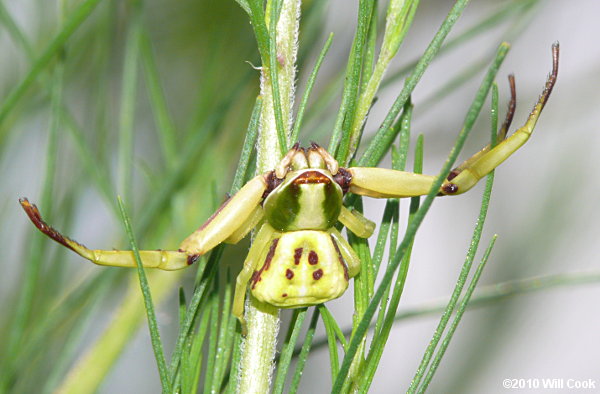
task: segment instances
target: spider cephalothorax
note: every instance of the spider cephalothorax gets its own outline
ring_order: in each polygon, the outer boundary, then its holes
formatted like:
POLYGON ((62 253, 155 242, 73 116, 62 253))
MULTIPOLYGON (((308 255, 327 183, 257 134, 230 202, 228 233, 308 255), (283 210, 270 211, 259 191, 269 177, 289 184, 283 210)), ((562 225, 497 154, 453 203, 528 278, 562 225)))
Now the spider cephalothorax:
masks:
MULTIPOLYGON (((224 203, 201 227, 184 240, 177 251, 140 251, 142 266, 171 270, 185 268, 202 255, 221 243, 237 243, 253 229, 257 231, 241 272, 237 278, 232 313, 243 323, 244 301, 248 284, 252 294, 261 301, 283 308, 291 308, 317 304, 336 298, 344 293, 350 279, 360 272, 360 260, 336 227, 340 223, 357 236, 365 239, 373 233, 375 225, 356 211, 343 206, 343 195, 349 192, 364 196, 379 198, 396 198, 426 195, 431 189, 436 177, 388 169, 359 167, 342 168, 326 150, 314 143, 308 148, 300 148, 297 143, 272 171, 257 176, 244 185, 238 192, 224 203)), ((506 139, 515 104, 514 78, 510 78, 512 96, 506 120, 498 134, 500 142, 494 147, 487 146, 452 171, 438 191, 438 195, 454 195, 466 192, 480 179, 499 165, 527 141, 553 88, 558 73, 558 43, 553 48, 553 68, 543 92, 524 126, 506 139)), ((92 250, 62 235, 43 221, 36 206, 21 198, 21 204, 35 225, 48 236, 96 264, 127 267, 136 267, 132 251, 104 250, 92 250)))

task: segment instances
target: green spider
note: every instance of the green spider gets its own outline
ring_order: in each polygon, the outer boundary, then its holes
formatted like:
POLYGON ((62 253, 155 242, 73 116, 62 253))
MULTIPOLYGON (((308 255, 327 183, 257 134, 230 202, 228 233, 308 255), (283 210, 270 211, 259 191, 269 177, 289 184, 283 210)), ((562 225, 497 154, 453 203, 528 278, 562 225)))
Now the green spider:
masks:
MULTIPOLYGON (((244 330, 244 303, 248 285, 253 296, 260 301, 282 308, 296 308, 323 303, 341 296, 348 287, 349 280, 360 272, 360 259, 335 226, 339 222, 358 237, 367 238, 372 235, 376 225, 356 211, 345 208, 342 201, 347 192, 375 198, 399 198, 426 195, 436 179, 432 176, 379 168, 354 167, 342 168, 326 150, 314 143, 307 150, 296 144, 273 170, 252 179, 227 201, 196 231, 184 240, 177 251, 140 251, 141 260, 144 267, 174 270, 185 268, 222 242, 236 244, 253 229, 258 229, 241 271, 237 278, 232 312, 240 321, 244 330)), ((498 134, 500 143, 492 149, 488 145, 452 171, 439 189, 439 195, 456 195, 468 191, 483 177, 497 167, 528 140, 556 81, 558 69, 559 45, 553 44, 553 69, 546 82, 544 90, 524 125, 506 139, 506 134, 511 122, 516 102, 514 78, 510 75, 511 99, 505 122, 498 134)), ((25 199, 20 199, 20 203, 36 227, 49 237, 96 264, 123 267, 136 267, 132 251, 110 250, 92 250, 64 236, 43 221, 37 207, 25 199)))

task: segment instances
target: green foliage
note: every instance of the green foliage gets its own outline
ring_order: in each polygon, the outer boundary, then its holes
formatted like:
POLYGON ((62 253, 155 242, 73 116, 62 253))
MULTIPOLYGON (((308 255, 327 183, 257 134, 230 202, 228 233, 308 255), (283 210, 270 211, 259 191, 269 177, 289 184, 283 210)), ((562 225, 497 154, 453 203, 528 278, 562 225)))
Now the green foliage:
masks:
MULTIPOLYGON (((301 30, 302 39, 297 62, 300 74, 308 76, 295 116, 286 108, 286 92, 293 91, 297 78, 279 65, 277 24, 286 0, 236 0, 241 9, 232 2, 184 2, 167 5, 151 1, 83 0, 68 8, 64 2, 46 37, 31 38, 7 7, 0 2, 1 23, 28 66, 9 85, 0 108, 0 154, 5 158, 18 143, 27 117, 42 118, 47 126, 33 137, 46 143, 45 160, 35 164, 43 174, 41 190, 33 196, 48 220, 62 230, 80 230, 105 214, 126 227, 106 241, 124 248, 128 237, 138 265, 137 274, 114 268, 76 268, 73 256, 29 228, 19 266, 23 270, 9 297, 3 303, 0 392, 93 392, 101 387, 146 317, 158 369, 144 372, 159 376, 163 392, 235 392, 241 387, 239 366, 245 350, 238 321, 230 314, 233 286, 247 247, 217 247, 184 274, 145 272, 139 264, 138 247, 172 249, 220 204, 224 193, 234 194, 255 172, 259 154, 280 157, 294 141, 329 138, 329 151, 344 165, 376 166, 391 151, 393 169, 404 169, 409 158, 413 112, 411 96, 434 57, 476 38, 482 33, 510 20, 510 35, 516 36, 531 15, 537 0, 512 0, 450 40, 445 40, 469 1, 458 0, 420 58, 395 71, 392 60, 400 53, 420 2, 416 0, 358 1, 356 32, 343 70, 326 76, 319 72, 335 39, 331 33, 323 45, 322 25, 326 10, 320 1, 304 1, 301 30), (259 136, 266 98, 258 95, 259 74, 243 61, 260 61, 263 78, 269 80, 277 151, 265 151, 259 136), (404 85, 373 136, 363 135, 371 107, 382 90, 405 75, 404 85), (176 327, 158 327, 166 314, 179 323, 176 327), (187 69, 179 75, 176 67, 183 57, 187 69), (90 194, 99 208, 90 209, 90 194), (178 303, 168 299, 179 291, 178 303), (166 358, 162 350, 173 348, 166 358)), ((493 177, 489 174, 469 250, 449 301, 398 313, 408 273, 415 236, 441 184, 453 166, 492 88, 492 139, 496 137, 499 99, 494 80, 509 47, 503 43, 492 56, 490 44, 484 57, 465 65, 424 103, 428 106, 488 67, 456 141, 429 194, 424 199, 412 198, 406 224, 402 226, 399 200, 387 200, 375 243, 348 236, 362 262, 361 274, 354 280, 354 312, 351 329, 344 330, 326 305, 294 310, 276 364, 273 392, 297 392, 312 350, 328 346, 332 392, 367 391, 372 385, 393 326, 409 317, 442 314, 408 391, 426 391, 467 308, 486 305, 509 296, 556 286, 600 281, 599 274, 561 275, 507 282, 475 289, 496 238, 492 239, 475 272, 471 273, 489 204, 493 177), (319 320, 323 322, 325 337, 318 337, 319 320), (302 332, 310 312, 307 332, 302 332)), ((424 140, 420 134, 415 142, 413 172, 423 171, 424 140)), ((348 195, 346 203, 362 210, 362 200, 348 195)))

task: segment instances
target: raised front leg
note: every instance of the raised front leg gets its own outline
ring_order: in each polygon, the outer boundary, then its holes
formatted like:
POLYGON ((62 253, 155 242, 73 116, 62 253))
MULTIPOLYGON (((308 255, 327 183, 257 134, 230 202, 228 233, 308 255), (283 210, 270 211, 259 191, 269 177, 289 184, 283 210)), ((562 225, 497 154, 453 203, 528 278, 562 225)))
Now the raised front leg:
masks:
MULTIPOLYGON (((464 193, 470 189, 481 179, 497 167, 515 152, 528 140, 551 93, 557 78, 559 54, 559 45, 555 43, 552 47, 553 61, 553 67, 540 97, 529 116, 527 122, 512 135, 502 141, 491 150, 487 147, 477 153, 451 172, 439 191, 440 195, 454 195, 464 193)), ((386 169, 356 167, 347 169, 350 176, 349 191, 358 194, 376 198, 403 197, 410 197, 428 194, 436 177, 386 169)), ((513 107, 511 104, 505 123, 499 133, 499 138, 504 136, 512 118, 513 107)), ((514 101, 514 83, 511 78, 512 102, 514 101)))
MULTIPOLYGON (((110 250, 92 250, 63 235, 44 221, 41 216, 39 211, 36 206, 30 203, 27 199, 24 198, 19 200, 23 208, 31 220, 37 228, 50 238, 72 250, 81 256, 99 265, 123 267, 136 267, 136 262, 132 251, 110 250)), ((140 254, 142 265, 149 268, 157 268, 165 270, 176 270, 184 268, 194 263, 198 256, 179 251, 171 251, 157 250, 151 251, 141 250, 140 254)))

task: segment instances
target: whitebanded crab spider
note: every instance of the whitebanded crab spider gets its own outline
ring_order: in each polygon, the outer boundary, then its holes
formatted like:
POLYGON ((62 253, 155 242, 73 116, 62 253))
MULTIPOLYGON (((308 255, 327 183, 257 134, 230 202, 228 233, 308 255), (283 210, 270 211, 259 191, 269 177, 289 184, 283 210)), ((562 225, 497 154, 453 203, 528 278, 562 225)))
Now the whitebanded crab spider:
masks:
MULTIPOLYGON (((314 143, 307 150, 296 144, 273 170, 255 177, 230 198, 196 231, 184 240, 177 251, 150 250, 140 252, 143 267, 176 270, 190 266, 197 258, 223 242, 235 244, 245 237, 253 228, 258 229, 241 271, 237 278, 232 312, 240 321, 245 332, 243 314, 248 283, 252 295, 261 301, 282 308, 295 308, 323 303, 341 296, 345 291, 351 278, 360 272, 360 259, 335 226, 339 222, 358 237, 367 238, 374 232, 375 224, 358 213, 343 206, 343 197, 347 192, 375 198, 398 198, 425 195, 430 191, 436 177, 389 169, 358 167, 342 168, 326 150, 314 143)), ((500 142, 494 147, 487 146, 452 171, 442 185, 437 195, 457 195, 469 190, 483 177, 497 167, 528 140, 556 81, 558 69, 559 46, 555 43, 552 48, 553 58, 553 69, 546 82, 544 90, 523 127, 506 139, 506 134, 511 122, 516 102, 514 78, 510 75, 511 98, 505 122, 498 133, 500 142)), ((46 235, 96 264, 123 267, 135 267, 136 263, 132 252, 119 250, 92 250, 64 236, 43 221, 37 208, 26 199, 21 199, 20 203, 34 224, 46 235)))

